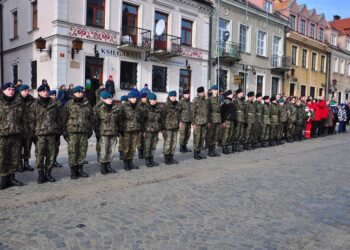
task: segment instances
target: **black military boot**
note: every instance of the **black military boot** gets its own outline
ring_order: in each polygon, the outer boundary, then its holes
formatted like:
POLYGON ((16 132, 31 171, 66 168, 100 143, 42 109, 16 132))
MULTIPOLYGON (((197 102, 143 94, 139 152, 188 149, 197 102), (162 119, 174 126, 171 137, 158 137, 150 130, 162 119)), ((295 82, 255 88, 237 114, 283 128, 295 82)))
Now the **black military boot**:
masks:
POLYGON ((83 165, 79 165, 78 168, 78 176, 80 177, 87 178, 90 176, 88 174, 83 171, 83 165))
POLYGON ((129 163, 128 160, 123 160, 124 165, 124 169, 125 171, 129 171, 132 169, 129 167, 129 163))
POLYGON ((245 143, 243 146, 243 148, 244 150, 248 150, 248 144, 245 143))
POLYGON ((107 167, 107 163, 101 163, 101 174, 103 175, 107 175, 108 174, 107 167))
POLYGON ((223 151, 221 152, 225 155, 229 155, 230 153, 228 146, 226 145, 227 146, 223 146, 223 151))
POLYGON ((122 160, 123 160, 123 152, 121 151, 119 151, 119 159, 122 160))
POLYGON ((87 165, 89 162, 85 160, 84 159, 83 165, 87 165))
POLYGON ((179 162, 178 161, 174 159, 174 155, 172 154, 169 155, 169 159, 172 165, 173 164, 178 164, 179 162))
POLYGON ((186 153, 185 146, 186 145, 180 145, 180 147, 179 152, 184 153, 186 153))
POLYGON ((130 170, 131 169, 139 169, 139 166, 133 164, 133 160, 131 159, 132 160, 128 160, 130 170))
POLYGON ((146 167, 153 167, 153 165, 151 161, 151 158, 147 157, 146 156, 145 161, 146 167))
POLYGON ((37 182, 38 184, 42 184, 46 182, 47 180, 45 175, 44 170, 39 170, 38 173, 38 177, 37 182))
POLYGON ((55 160, 54 165, 54 167, 60 168, 64 167, 62 165, 55 160))
POLYGON ((220 156, 220 152, 219 154, 216 150, 215 144, 212 149, 213 152, 216 157, 220 156))
POLYGON ((52 168, 48 169, 45 169, 45 176, 47 181, 50 182, 55 182, 56 181, 55 178, 53 178, 51 174, 52 170, 52 168))
POLYGON ((213 151, 212 146, 209 146, 208 149, 208 156, 211 157, 216 157, 213 151))
POLYGON ((17 180, 16 181, 15 174, 10 174, 10 186, 23 186, 23 183, 17 180))
POLYGON ((205 155, 201 154, 201 151, 198 151, 198 156, 202 159, 206 159, 207 157, 205 155))
POLYGON ((197 160, 201 160, 201 158, 199 156, 198 151, 194 151, 194 157, 193 158, 197 160))
POLYGON ((78 178, 77 169, 79 167, 75 166, 72 166, 70 167, 71 171, 71 179, 77 179, 78 178))
POLYGON ((6 176, 1 176, 0 179, 0 190, 3 190, 10 187, 10 176, 8 175, 6 176))
POLYGON ((34 167, 33 169, 29 164, 29 159, 24 159, 24 170, 27 171, 34 171, 34 167))
POLYGON ((164 154, 164 163, 167 165, 172 165, 171 160, 170 162, 170 157, 167 153, 165 156, 164 154))
POLYGON ((185 152, 192 152, 192 150, 187 148, 187 145, 184 145, 185 152))
POLYGON ((144 159, 143 150, 144 149, 138 149, 138 158, 140 159, 144 159))
POLYGON ((107 163, 106 164, 106 168, 108 173, 116 173, 117 171, 115 169, 111 168, 111 163, 109 162, 107 163))
POLYGON ((150 160, 153 166, 159 166, 159 163, 155 162, 153 157, 154 156, 150 157, 150 160))
POLYGON ((24 165, 22 160, 21 159, 19 166, 18 165, 18 170, 16 170, 20 173, 22 173, 26 170, 24 170, 24 165))

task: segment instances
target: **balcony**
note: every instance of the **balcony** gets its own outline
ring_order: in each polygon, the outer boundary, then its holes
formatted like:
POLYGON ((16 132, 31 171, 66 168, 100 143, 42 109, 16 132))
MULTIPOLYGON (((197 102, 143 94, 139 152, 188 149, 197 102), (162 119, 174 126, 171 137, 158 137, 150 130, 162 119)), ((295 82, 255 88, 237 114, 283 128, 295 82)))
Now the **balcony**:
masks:
POLYGON ((282 72, 280 73, 290 70, 291 66, 291 58, 289 57, 276 55, 272 55, 271 67, 271 71, 272 70, 276 72, 282 72))
POLYGON ((151 50, 151 31, 149 30, 131 26, 127 26, 122 28, 122 35, 120 39, 120 44, 118 47, 119 50, 137 52, 146 52, 151 50))
POLYGON ((216 54, 216 59, 215 57, 216 64, 220 58, 220 62, 223 63, 233 64, 240 61, 241 59, 241 52, 239 44, 234 43, 230 42, 219 41, 218 43, 217 41, 216 54))
POLYGON ((179 37, 174 36, 166 34, 162 34, 164 35, 154 37, 154 47, 153 56, 163 58, 167 58, 179 56, 181 55, 181 38, 179 37))

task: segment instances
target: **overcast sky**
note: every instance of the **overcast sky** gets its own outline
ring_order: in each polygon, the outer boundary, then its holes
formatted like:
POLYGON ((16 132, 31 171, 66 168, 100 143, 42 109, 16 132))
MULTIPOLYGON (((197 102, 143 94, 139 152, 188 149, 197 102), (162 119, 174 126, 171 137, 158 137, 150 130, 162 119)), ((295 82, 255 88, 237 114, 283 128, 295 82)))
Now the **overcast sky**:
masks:
POLYGON ((316 9, 317 13, 323 13, 326 15, 327 21, 331 21, 332 20, 334 15, 338 15, 344 18, 350 17, 350 0, 298 0, 297 3, 300 4, 307 4, 308 8, 311 9, 316 9))

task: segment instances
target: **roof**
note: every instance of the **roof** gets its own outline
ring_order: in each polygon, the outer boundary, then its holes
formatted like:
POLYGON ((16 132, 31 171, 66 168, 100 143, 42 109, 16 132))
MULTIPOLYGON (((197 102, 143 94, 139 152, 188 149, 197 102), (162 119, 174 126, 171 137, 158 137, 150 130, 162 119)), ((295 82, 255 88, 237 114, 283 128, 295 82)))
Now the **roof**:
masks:
POLYGON ((346 18, 344 19, 336 20, 328 23, 331 25, 332 29, 333 28, 339 31, 341 34, 350 36, 350 18, 346 18))
POLYGON ((274 8, 279 11, 285 10, 286 9, 291 8, 291 7, 296 0, 287 0, 285 1, 274 1, 274 8))

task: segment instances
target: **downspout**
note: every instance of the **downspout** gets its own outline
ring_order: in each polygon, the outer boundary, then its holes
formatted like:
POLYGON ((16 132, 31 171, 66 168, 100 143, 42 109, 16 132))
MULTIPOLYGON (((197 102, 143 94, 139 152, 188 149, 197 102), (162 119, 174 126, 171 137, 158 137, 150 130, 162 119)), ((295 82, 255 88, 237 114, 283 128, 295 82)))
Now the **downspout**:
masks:
POLYGON ((0 4, 0 70, 1 72, 0 77, 0 81, 1 85, 3 84, 4 80, 4 65, 3 48, 3 6, 4 5, 0 4))
MULTIPOLYGON (((208 65, 208 74, 207 72, 208 78, 208 80, 211 84, 211 80, 212 62, 212 42, 213 24, 213 16, 215 12, 215 8, 213 7, 212 6, 212 10, 210 14, 209 27, 209 48, 208 65)), ((208 85, 209 83, 207 82, 206 84, 208 85)))
MULTIPOLYGON (((327 95, 329 98, 330 93, 329 93, 331 81, 330 76, 331 78, 331 52, 327 52, 327 63, 326 78, 326 82, 325 86, 326 85, 325 97, 327 100, 327 95)), ((332 96, 333 98, 333 93, 332 96)))
MULTIPOLYGON (((283 49, 283 56, 285 57, 286 63, 287 61, 287 35, 289 31, 289 27, 287 25, 284 30, 284 34, 283 49)), ((286 82, 287 80, 285 76, 287 74, 283 73, 283 80, 281 90, 281 94, 284 93, 284 89, 285 89, 287 83, 286 82)), ((290 63, 289 67, 291 67, 291 60, 290 63)))

